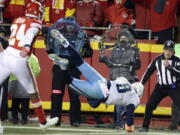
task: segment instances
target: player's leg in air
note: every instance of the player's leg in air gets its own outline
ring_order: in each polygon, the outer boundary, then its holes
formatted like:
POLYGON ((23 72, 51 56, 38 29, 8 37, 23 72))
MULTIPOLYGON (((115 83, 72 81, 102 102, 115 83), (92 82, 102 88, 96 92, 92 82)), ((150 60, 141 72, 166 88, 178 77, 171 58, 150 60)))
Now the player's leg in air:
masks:
POLYGON ((83 61, 82 57, 79 54, 69 43, 61 34, 60 32, 54 29, 52 30, 51 31, 51 36, 58 40, 60 44, 60 45, 64 46, 65 49, 69 51, 70 55, 71 54, 69 59, 63 59, 58 57, 57 55, 53 54, 49 55, 49 57, 63 68, 65 67, 63 63, 62 61, 67 61, 67 62, 63 62, 68 64, 68 60, 70 61, 69 62, 75 64, 79 70, 83 75, 86 79, 87 80, 81 80, 70 77, 67 70, 64 70, 64 74, 66 74, 66 76, 67 84, 68 84, 79 93, 91 99, 99 100, 100 101, 107 97, 107 92, 108 90, 106 85, 108 81, 103 77, 93 68, 87 63, 83 61), (101 89, 103 88, 104 90, 101 89))

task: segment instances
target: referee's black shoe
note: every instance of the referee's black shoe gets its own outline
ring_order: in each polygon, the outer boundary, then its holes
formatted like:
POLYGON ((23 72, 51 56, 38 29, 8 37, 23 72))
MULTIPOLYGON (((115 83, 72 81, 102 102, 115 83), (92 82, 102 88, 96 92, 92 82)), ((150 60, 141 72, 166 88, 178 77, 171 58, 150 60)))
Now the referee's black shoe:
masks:
POLYGON ((139 129, 139 132, 148 132, 148 128, 142 127, 139 129))

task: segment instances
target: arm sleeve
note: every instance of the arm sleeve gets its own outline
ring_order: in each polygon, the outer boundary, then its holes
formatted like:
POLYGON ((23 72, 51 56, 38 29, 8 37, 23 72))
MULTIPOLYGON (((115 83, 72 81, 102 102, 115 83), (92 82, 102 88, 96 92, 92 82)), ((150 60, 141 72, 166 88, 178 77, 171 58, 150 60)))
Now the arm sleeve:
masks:
POLYGON ((179 60, 176 64, 175 66, 170 66, 169 65, 168 70, 170 70, 170 72, 174 75, 178 77, 180 77, 180 58, 179 60))
POLYGON ((148 67, 148 68, 145 72, 141 80, 141 83, 144 85, 148 79, 149 79, 152 74, 156 69, 155 62, 156 64, 157 59, 155 59, 148 67))
POLYGON ((141 63, 139 55, 139 48, 135 48, 135 52, 134 56, 135 60, 133 64, 134 69, 137 70, 141 68, 141 63))
POLYGON ((116 65, 115 67, 111 59, 112 58, 107 58, 107 57, 103 55, 104 56, 100 56, 99 58, 99 62, 103 62, 104 63, 110 68, 116 67, 116 65))

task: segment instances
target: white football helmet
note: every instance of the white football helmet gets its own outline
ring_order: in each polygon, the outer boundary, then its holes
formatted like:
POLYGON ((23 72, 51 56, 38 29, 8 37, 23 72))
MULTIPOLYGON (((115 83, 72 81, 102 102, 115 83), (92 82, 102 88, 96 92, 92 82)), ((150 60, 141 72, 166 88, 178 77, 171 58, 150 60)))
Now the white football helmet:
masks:
POLYGON ((143 87, 142 83, 138 82, 136 82, 131 85, 135 92, 135 94, 136 92, 138 96, 141 97, 144 91, 144 85, 143 87))

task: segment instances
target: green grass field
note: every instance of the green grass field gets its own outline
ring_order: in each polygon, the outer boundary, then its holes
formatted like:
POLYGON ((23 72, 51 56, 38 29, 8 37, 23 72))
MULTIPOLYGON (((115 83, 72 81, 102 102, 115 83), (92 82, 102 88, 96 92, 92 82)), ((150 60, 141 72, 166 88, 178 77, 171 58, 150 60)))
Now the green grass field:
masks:
POLYGON ((52 127, 44 131, 39 128, 38 124, 30 124, 26 126, 18 125, 5 124, 3 125, 4 131, 3 135, 140 135, 138 134, 145 135, 176 135, 180 134, 180 130, 172 131, 174 132, 164 129, 150 129, 149 132, 145 133, 140 133, 138 132, 138 128, 136 128, 136 131, 132 133, 127 133, 126 131, 122 130, 115 129, 101 128, 96 128, 95 125, 82 125, 79 127, 72 127, 68 125, 63 125, 60 127, 52 127))

